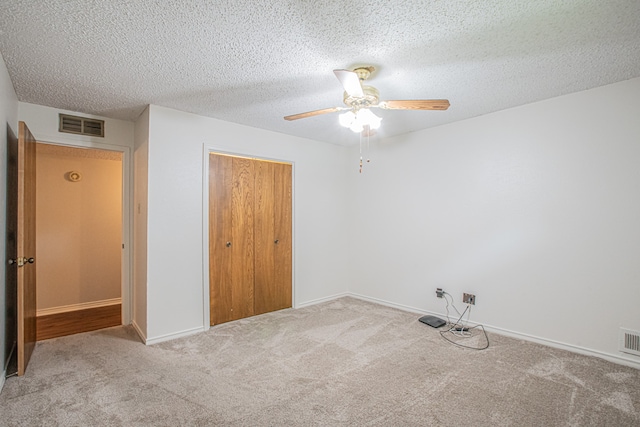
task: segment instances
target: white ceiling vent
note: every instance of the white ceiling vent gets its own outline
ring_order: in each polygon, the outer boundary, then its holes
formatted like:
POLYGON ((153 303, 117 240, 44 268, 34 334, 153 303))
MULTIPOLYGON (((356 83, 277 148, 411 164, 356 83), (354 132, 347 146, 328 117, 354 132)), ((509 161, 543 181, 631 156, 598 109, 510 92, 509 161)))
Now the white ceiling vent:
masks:
POLYGON ((59 114, 59 132, 71 133, 76 134, 101 137, 104 137, 104 121, 100 120, 81 117, 63 114, 59 114))
POLYGON ((620 328, 620 340, 619 349, 620 351, 638 356, 640 356, 640 332, 630 330, 622 328, 620 328))

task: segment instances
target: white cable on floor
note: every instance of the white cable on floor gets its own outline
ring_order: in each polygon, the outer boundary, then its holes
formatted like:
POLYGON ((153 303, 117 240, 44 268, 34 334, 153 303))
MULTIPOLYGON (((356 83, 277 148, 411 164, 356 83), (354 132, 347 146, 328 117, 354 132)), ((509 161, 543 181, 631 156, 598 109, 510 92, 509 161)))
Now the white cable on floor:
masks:
POLYGON ((440 331, 441 337, 447 341, 457 346, 475 350, 483 350, 489 348, 489 339, 484 326, 480 324, 473 327, 468 326, 470 319, 471 306, 469 303, 463 312, 464 313, 460 313, 453 302, 453 298, 450 294, 443 292, 445 298, 446 304, 447 324, 449 329, 445 331, 440 331), (461 344, 450 339, 445 335, 449 333, 459 338, 470 338, 474 335, 470 332, 476 328, 481 328, 486 340, 486 345, 483 347, 474 347, 461 344), (449 306, 450 304, 459 315, 458 319, 452 326, 449 316, 449 306), (461 323, 465 313, 467 313, 467 319, 465 322, 461 323), (451 305, 446 297, 447 295, 451 298, 451 305))

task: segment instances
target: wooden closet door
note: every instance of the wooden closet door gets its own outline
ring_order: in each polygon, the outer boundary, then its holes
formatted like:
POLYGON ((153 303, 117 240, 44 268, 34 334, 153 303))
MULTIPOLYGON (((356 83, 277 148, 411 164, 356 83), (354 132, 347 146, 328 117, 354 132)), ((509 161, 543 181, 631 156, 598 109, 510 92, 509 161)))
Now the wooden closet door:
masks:
POLYGON ((274 179, 274 162, 258 161, 255 168, 255 206, 256 212, 254 225, 255 235, 255 292, 254 307, 256 315, 272 311, 275 277, 274 267, 275 263, 275 226, 274 213, 275 197, 273 185, 274 179))
POLYGON ((263 161, 257 161, 255 171, 255 249, 255 315, 291 307, 291 295, 292 291, 291 280, 292 269, 291 214, 291 165, 287 164, 263 161))
POLYGON ((209 161, 209 261, 210 311, 210 325, 222 323, 232 320, 232 251, 226 244, 231 241, 232 213, 231 205, 233 178, 232 157, 222 156, 210 153, 209 161))
POLYGON ((233 187, 231 204, 232 208, 232 228, 231 232, 232 268, 231 278, 232 296, 232 320, 240 319, 254 315, 254 283, 255 279, 254 264, 254 162, 250 159, 233 157, 233 187))
POLYGON ((218 324, 250 316, 254 314, 253 305, 254 271, 253 212, 254 196, 253 165, 251 160, 210 153, 209 162, 209 240, 210 320, 211 325, 218 324))
POLYGON ((209 165, 209 199, 210 315, 210 324, 214 325, 292 306, 292 253, 291 230, 292 226, 291 165, 215 154, 210 154, 209 165))
POLYGON ((274 310, 292 307, 292 168, 291 164, 276 164, 276 168, 274 176, 274 187, 275 197, 277 201, 275 205, 275 237, 280 241, 275 247, 275 278, 276 286, 274 310))

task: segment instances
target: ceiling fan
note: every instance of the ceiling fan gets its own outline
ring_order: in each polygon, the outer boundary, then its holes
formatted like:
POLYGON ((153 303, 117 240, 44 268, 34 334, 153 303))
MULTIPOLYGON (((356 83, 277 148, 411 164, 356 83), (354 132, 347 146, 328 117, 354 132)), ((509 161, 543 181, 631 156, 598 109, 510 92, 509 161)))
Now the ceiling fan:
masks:
POLYGON ((376 69, 372 66, 356 68, 352 71, 339 69, 333 71, 345 90, 343 100, 346 107, 337 107, 321 109, 287 116, 283 119, 290 121, 341 111, 348 111, 340 116, 340 124, 356 132, 362 132, 367 135, 372 134, 372 130, 379 127, 381 119, 368 109, 373 108, 380 108, 390 110, 447 110, 450 105, 449 101, 445 99, 419 100, 402 100, 380 101, 378 90, 371 86, 362 85, 376 69))

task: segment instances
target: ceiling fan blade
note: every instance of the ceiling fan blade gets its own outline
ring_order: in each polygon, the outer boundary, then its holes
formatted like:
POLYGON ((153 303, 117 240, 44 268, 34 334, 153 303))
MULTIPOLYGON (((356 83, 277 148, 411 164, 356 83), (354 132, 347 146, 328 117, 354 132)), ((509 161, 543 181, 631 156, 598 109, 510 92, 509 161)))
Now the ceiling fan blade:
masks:
POLYGON ((339 69, 333 71, 336 76, 349 96, 353 96, 360 97, 364 96, 363 90, 358 76, 355 72, 347 70, 339 69))
POLYGON ((335 107, 323 109, 292 115, 286 116, 285 115, 284 119, 289 121, 301 119, 334 112, 340 111, 344 108, 335 107))
POLYGON ((403 100, 381 101, 377 106, 384 109, 394 109, 417 110, 447 110, 450 105, 449 101, 445 99, 435 100, 403 100))

